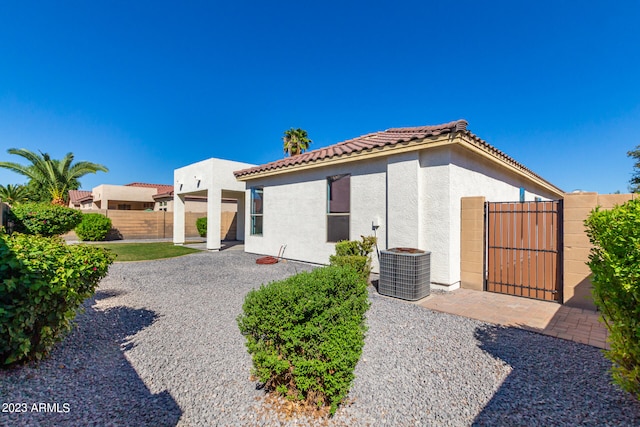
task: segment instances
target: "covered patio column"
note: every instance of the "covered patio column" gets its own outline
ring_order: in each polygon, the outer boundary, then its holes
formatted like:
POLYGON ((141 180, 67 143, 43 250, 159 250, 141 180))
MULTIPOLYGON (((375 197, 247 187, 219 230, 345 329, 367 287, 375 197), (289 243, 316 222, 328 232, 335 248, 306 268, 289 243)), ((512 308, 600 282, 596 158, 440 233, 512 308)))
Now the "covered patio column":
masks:
POLYGON ((221 247, 220 233, 221 223, 221 208, 222 198, 221 200, 222 193, 220 188, 214 188, 216 187, 208 189, 207 194, 207 235, 206 248, 209 250, 219 250, 221 247))
POLYGON ((173 230, 173 240, 174 244, 181 245, 185 243, 185 196, 181 194, 174 198, 173 219, 174 223, 173 230))
POLYGON ((245 194, 240 192, 240 196, 237 199, 237 214, 236 219, 237 223, 236 232, 236 239, 240 241, 244 241, 245 237, 245 194))

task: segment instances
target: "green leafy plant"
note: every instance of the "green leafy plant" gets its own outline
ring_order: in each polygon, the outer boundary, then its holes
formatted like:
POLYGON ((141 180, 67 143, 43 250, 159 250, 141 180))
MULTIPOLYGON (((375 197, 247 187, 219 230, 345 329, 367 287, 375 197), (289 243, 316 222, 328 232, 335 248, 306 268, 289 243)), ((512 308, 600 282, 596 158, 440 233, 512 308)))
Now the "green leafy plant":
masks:
POLYGON ((67 199, 69 190, 79 188, 78 179, 90 173, 95 173, 99 171, 108 172, 107 168, 102 165, 84 161, 74 163, 74 153, 68 153, 62 160, 52 159, 48 153, 36 153, 26 149, 10 148, 7 152, 21 157, 29 161, 31 165, 24 165, 13 162, 0 161, 0 166, 27 177, 30 179, 28 186, 32 192, 32 196, 42 197, 44 191, 49 194, 44 197, 53 204, 64 206, 67 199))
POLYGON ((248 293, 243 306, 243 312, 238 318, 239 329, 246 338, 246 345, 253 361, 253 372, 267 388, 292 400, 301 401, 318 406, 329 406, 331 415, 346 396, 354 376, 354 370, 364 345, 365 323, 365 313, 369 306, 367 284, 359 273, 352 269, 329 266, 298 274, 282 281, 270 283, 248 293))
POLYGON ((342 267, 350 267, 361 273, 367 281, 371 271, 371 260, 370 256, 376 243, 376 237, 372 236, 361 236, 361 241, 349 241, 345 240, 336 243, 335 248, 336 254, 330 256, 330 264, 342 267))
POLYGON ((99 281, 105 276, 115 257, 107 250, 85 245, 66 245, 64 241, 57 237, 45 237, 15 233, 11 235, 0 234, 0 366, 5 366, 24 361, 43 358, 71 327, 71 322, 82 302, 94 293, 99 281))
POLYGON ((312 140, 308 138, 308 134, 305 130, 298 128, 291 128, 284 132, 283 141, 283 145, 284 153, 290 156, 295 156, 302 153, 307 150, 312 142, 312 140))
POLYGON ((101 241, 105 239, 112 227, 112 223, 111 219, 100 213, 87 213, 82 216, 82 220, 75 229, 75 231, 80 240, 85 241, 101 241))
POLYGON ((23 185, 17 185, 7 184, 7 186, 0 185, 0 200, 10 205, 14 205, 16 204, 23 203, 29 200, 29 193, 27 187, 23 185))
POLYGON ((24 203, 11 208, 7 219, 15 225, 13 231, 29 234, 45 236, 52 236, 64 234, 74 229, 82 220, 82 213, 78 210, 62 206, 54 205, 46 203, 24 203))
POLYGON ((202 218, 197 218, 196 222, 196 226, 199 234, 202 237, 206 237, 207 233, 207 217, 200 217, 202 218))
POLYGON ((635 199, 609 210, 594 209, 585 222, 588 236, 593 245, 588 264, 592 272, 593 294, 594 300, 602 314, 602 318, 610 332, 609 339, 610 349, 604 353, 613 363, 612 372, 613 380, 625 390, 634 394, 640 399, 640 200, 635 199))

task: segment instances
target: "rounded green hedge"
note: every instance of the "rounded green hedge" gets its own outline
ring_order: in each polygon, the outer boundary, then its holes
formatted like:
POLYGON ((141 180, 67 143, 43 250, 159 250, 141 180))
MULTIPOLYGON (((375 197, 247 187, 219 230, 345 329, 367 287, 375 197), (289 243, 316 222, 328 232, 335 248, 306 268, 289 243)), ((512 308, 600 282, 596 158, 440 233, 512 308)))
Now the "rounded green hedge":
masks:
POLYGON ((13 223, 13 231, 28 234, 46 236, 54 236, 64 234, 74 229, 82 220, 82 213, 78 210, 48 203, 25 203, 14 206, 10 209, 8 217, 9 221, 13 223))
POLYGON ((75 229, 76 234, 81 241, 101 241, 105 239, 112 227, 112 223, 111 219, 100 213, 87 213, 83 215, 82 220, 75 229))
POLYGON ((206 237, 207 233, 207 217, 201 217, 196 220, 196 225, 198 232, 201 237, 206 237))
POLYGON ((47 237, 15 233, 11 235, 0 234, 0 367, 23 361, 43 358, 71 327, 71 322, 83 301, 94 294, 99 281, 105 276, 116 255, 109 250, 87 245, 67 245, 60 237, 47 237))
POLYGON ((613 380, 625 390, 640 398, 640 200, 635 199, 609 210, 594 209, 585 222, 588 236, 593 246, 589 258, 589 266, 592 272, 593 294, 594 300, 610 333, 608 340, 611 348, 605 352, 606 357, 613 362, 612 371, 613 380))
POLYGON ((239 329, 246 338, 246 345, 253 361, 253 373, 264 383, 266 388, 293 400, 303 401, 318 406, 329 406, 332 415, 347 394, 364 344, 365 324, 365 313, 369 306, 367 284, 360 273, 353 269, 330 266, 298 274, 282 281, 271 283, 247 294, 243 307, 243 312, 238 318, 239 329))

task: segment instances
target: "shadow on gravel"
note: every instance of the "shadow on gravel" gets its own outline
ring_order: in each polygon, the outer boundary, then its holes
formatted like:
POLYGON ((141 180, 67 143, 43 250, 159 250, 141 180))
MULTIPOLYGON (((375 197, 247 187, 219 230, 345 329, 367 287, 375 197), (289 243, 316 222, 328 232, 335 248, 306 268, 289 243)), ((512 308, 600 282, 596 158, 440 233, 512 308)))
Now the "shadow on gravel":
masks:
POLYGON ((126 351, 134 346, 127 338, 152 324, 157 317, 155 313, 148 310, 117 307, 103 311, 92 308, 97 300, 112 297, 112 292, 97 292, 95 297, 84 303, 85 312, 77 316, 75 328, 52 352, 46 360, 5 371, 0 379, 0 394, 3 402, 26 402, 26 412, 0 413, 0 425, 23 426, 39 425, 46 426, 110 425, 145 426, 176 426, 183 412, 168 391, 152 394, 125 356, 126 351))
POLYGON ((495 325, 488 325, 476 329, 475 337, 479 342, 479 347, 493 357, 506 363, 512 367, 512 371, 482 411, 475 419, 473 425, 478 426, 511 425, 531 426, 580 425, 629 425, 635 426, 640 425, 640 402, 611 384, 609 372, 610 363, 604 357, 600 349, 586 345, 512 328, 495 325))

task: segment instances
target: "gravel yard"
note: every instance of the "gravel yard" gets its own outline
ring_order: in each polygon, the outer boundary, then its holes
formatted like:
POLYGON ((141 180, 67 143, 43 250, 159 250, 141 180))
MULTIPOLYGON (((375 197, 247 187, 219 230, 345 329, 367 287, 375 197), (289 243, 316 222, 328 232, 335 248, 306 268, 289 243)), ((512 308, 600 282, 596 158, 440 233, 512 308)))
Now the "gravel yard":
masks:
POLYGON ((381 297, 372 289, 366 343, 348 401, 328 423, 279 416, 263 401, 264 393, 249 377, 251 363, 235 321, 247 291, 269 281, 280 279, 313 267, 293 262, 264 266, 255 265, 256 256, 235 250, 216 253, 203 252, 178 258, 146 262, 114 264, 93 299, 85 304, 86 312, 77 318, 78 327, 39 366, 31 365, 0 372, 0 425, 13 426, 204 426, 317 425, 378 426, 555 425, 640 426, 640 403, 609 383, 608 363, 597 348, 551 337, 431 311, 409 303, 381 297))

